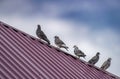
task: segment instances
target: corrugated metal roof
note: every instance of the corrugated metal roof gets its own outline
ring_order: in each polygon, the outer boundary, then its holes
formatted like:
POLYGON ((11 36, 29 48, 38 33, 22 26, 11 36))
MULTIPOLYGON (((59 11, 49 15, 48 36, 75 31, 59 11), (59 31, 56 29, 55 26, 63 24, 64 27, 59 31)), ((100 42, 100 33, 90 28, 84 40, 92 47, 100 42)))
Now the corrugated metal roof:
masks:
POLYGON ((73 56, 61 50, 60 50, 53 46, 50 46, 36 38, 29 35, 6 24, 2 22, 0 22, 0 75, 0 79, 40 79, 120 79, 120 77, 114 75, 108 72, 100 70, 99 68, 89 65, 88 63, 81 60, 77 59, 73 56))

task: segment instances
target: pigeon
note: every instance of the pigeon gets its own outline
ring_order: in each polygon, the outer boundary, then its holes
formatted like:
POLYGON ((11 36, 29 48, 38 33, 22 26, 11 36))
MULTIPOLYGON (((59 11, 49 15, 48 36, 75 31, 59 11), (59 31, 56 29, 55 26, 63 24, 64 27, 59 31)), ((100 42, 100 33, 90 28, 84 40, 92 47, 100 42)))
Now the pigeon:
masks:
POLYGON ((75 45, 73 46, 74 50, 74 53, 78 58, 83 57, 84 59, 86 55, 75 45))
POLYGON ((56 39, 54 41, 56 45, 60 48, 65 48, 68 52, 68 48, 64 42, 57 36, 53 37, 56 39))
POLYGON ((103 66, 102 64, 101 69, 105 70, 110 67, 111 63, 111 60, 113 59, 109 58, 103 63, 103 66))
POLYGON ((87 62, 93 65, 97 63, 98 62, 100 53, 98 52, 96 52, 98 53, 87 62))
POLYGON ((36 25, 38 26, 36 31, 36 35, 41 39, 45 41, 50 45, 50 42, 47 37, 41 29, 41 26, 40 25, 36 25))

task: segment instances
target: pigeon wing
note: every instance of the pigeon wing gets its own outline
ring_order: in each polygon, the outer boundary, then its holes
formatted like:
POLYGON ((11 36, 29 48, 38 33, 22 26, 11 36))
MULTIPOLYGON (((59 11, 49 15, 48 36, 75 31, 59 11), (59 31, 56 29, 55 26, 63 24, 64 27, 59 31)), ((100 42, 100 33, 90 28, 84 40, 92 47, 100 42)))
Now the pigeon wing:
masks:
POLYGON ((97 58, 97 56, 92 57, 89 61, 90 62, 95 61, 97 58))
POLYGON ((58 44, 62 44, 60 45, 65 44, 62 40, 58 39, 55 39, 55 43, 58 44))
POLYGON ((106 60, 102 65, 101 68, 104 68, 106 66, 107 62, 106 60))

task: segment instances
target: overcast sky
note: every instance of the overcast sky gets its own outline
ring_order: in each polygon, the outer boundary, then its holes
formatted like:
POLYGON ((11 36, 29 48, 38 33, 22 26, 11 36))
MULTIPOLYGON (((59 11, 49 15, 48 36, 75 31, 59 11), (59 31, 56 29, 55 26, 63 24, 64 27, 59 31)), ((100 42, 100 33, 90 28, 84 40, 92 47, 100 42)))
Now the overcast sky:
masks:
MULTIPOLYGON (((99 52, 101 53, 99 62, 95 65, 99 67, 100 67, 105 60, 109 57, 113 58, 112 59, 112 62, 111 67, 106 71, 108 71, 119 76, 120 76, 120 61, 119 63, 120 57, 120 7, 120 0, 0 0, 0 21, 4 22, 31 35, 35 37, 36 37, 35 31, 37 27, 37 24, 40 24, 42 27, 42 29, 50 40, 53 46, 54 45, 55 46, 53 37, 56 35, 60 37, 66 44, 69 48, 69 53, 73 55, 74 55, 73 49, 73 45, 76 45, 87 55, 85 60, 84 58, 83 60, 87 61, 97 53, 95 52, 99 52)), ((62 50, 66 51, 63 49, 62 49, 62 50)))

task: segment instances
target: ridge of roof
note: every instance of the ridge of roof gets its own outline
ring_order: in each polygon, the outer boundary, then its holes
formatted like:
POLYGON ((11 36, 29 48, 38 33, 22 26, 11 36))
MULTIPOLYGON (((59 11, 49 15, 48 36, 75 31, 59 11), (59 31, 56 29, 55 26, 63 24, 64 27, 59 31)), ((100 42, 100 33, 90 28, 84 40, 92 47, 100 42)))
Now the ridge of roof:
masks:
POLYGON ((37 41, 42 44, 49 47, 49 48, 57 50, 57 52, 63 53, 68 56, 70 56, 77 61, 78 61, 87 65, 88 66, 93 68, 99 71, 112 77, 113 78, 118 79, 119 78, 120 79, 120 77, 117 76, 107 71, 103 70, 98 67, 94 65, 92 65, 81 59, 79 59, 72 55, 56 47, 52 45, 50 45, 46 43, 40 39, 37 38, 24 32, 9 25, 1 21, 0 20, 0 25, 9 29, 11 29, 16 32, 22 34, 26 37, 30 38, 35 41, 37 41))

